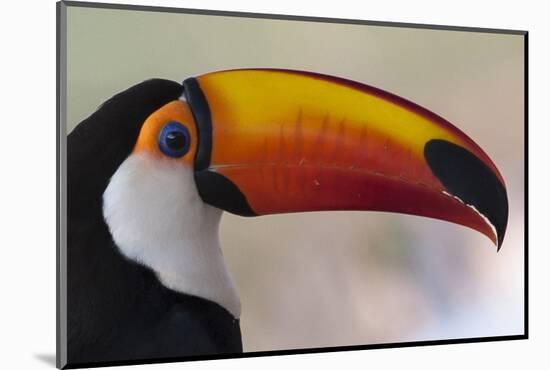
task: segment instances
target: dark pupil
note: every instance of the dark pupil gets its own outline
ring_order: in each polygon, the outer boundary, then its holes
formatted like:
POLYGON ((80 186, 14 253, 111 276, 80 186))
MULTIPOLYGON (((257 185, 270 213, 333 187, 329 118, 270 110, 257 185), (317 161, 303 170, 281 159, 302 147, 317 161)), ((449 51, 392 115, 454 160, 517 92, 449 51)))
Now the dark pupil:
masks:
POLYGON ((179 150, 185 147, 186 142, 186 138, 184 134, 182 132, 174 131, 169 133, 168 133, 166 137, 166 143, 169 148, 173 150, 179 150))

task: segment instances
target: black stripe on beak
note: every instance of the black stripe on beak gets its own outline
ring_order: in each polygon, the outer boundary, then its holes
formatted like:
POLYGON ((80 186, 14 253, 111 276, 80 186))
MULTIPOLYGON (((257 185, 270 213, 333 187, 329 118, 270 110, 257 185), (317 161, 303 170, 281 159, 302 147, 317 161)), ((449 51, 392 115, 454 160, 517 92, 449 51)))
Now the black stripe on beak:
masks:
POLYGON ((183 81, 184 92, 187 102, 190 107, 197 126, 198 139, 198 143, 194 166, 195 166, 195 171, 200 171, 208 168, 210 164, 212 147, 212 128, 211 115, 208 103, 198 82, 195 78, 189 78, 183 81))

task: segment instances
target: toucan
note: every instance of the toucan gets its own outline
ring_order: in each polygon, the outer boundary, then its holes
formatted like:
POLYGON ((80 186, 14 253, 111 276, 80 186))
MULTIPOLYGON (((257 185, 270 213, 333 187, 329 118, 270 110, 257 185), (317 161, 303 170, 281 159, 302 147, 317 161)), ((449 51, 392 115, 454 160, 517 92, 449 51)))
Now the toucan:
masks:
POLYGON ((67 137, 67 339, 69 364, 185 358, 236 354, 243 351, 239 322, 241 307, 238 293, 223 258, 218 229, 223 210, 240 216, 259 216, 285 213, 335 210, 396 212, 438 219, 469 227, 487 236, 499 249, 504 239, 508 216, 508 203, 504 179, 491 159, 474 141, 447 120, 407 100, 380 89, 354 81, 306 71, 261 68, 218 71, 177 82, 152 78, 115 95, 77 126, 67 137))

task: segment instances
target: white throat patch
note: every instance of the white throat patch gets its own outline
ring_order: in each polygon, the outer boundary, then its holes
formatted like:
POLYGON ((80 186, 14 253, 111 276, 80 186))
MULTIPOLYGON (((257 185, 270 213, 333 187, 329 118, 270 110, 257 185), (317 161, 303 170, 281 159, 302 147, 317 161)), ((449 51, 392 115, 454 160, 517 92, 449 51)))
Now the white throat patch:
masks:
POLYGON ((146 154, 131 154, 120 166, 112 177, 103 195, 103 214, 115 242, 121 251, 126 257, 151 268, 157 275, 162 284, 169 288, 179 292, 204 298, 217 303, 226 309, 236 318, 240 318, 241 308, 240 300, 235 286, 225 264, 219 242, 218 229, 222 211, 204 203, 197 192, 192 169, 171 159, 158 159, 146 154))

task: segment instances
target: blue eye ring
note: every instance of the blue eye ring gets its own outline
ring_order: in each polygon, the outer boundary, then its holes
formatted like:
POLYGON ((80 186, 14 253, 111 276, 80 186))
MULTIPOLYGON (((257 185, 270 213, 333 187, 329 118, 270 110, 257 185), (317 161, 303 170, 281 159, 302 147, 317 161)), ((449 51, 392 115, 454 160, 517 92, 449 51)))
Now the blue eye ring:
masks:
POLYGON ((161 152, 168 156, 176 158, 182 157, 184 155, 189 151, 190 145, 190 134, 188 128, 176 121, 171 121, 166 123, 160 132, 158 141, 161 152))

